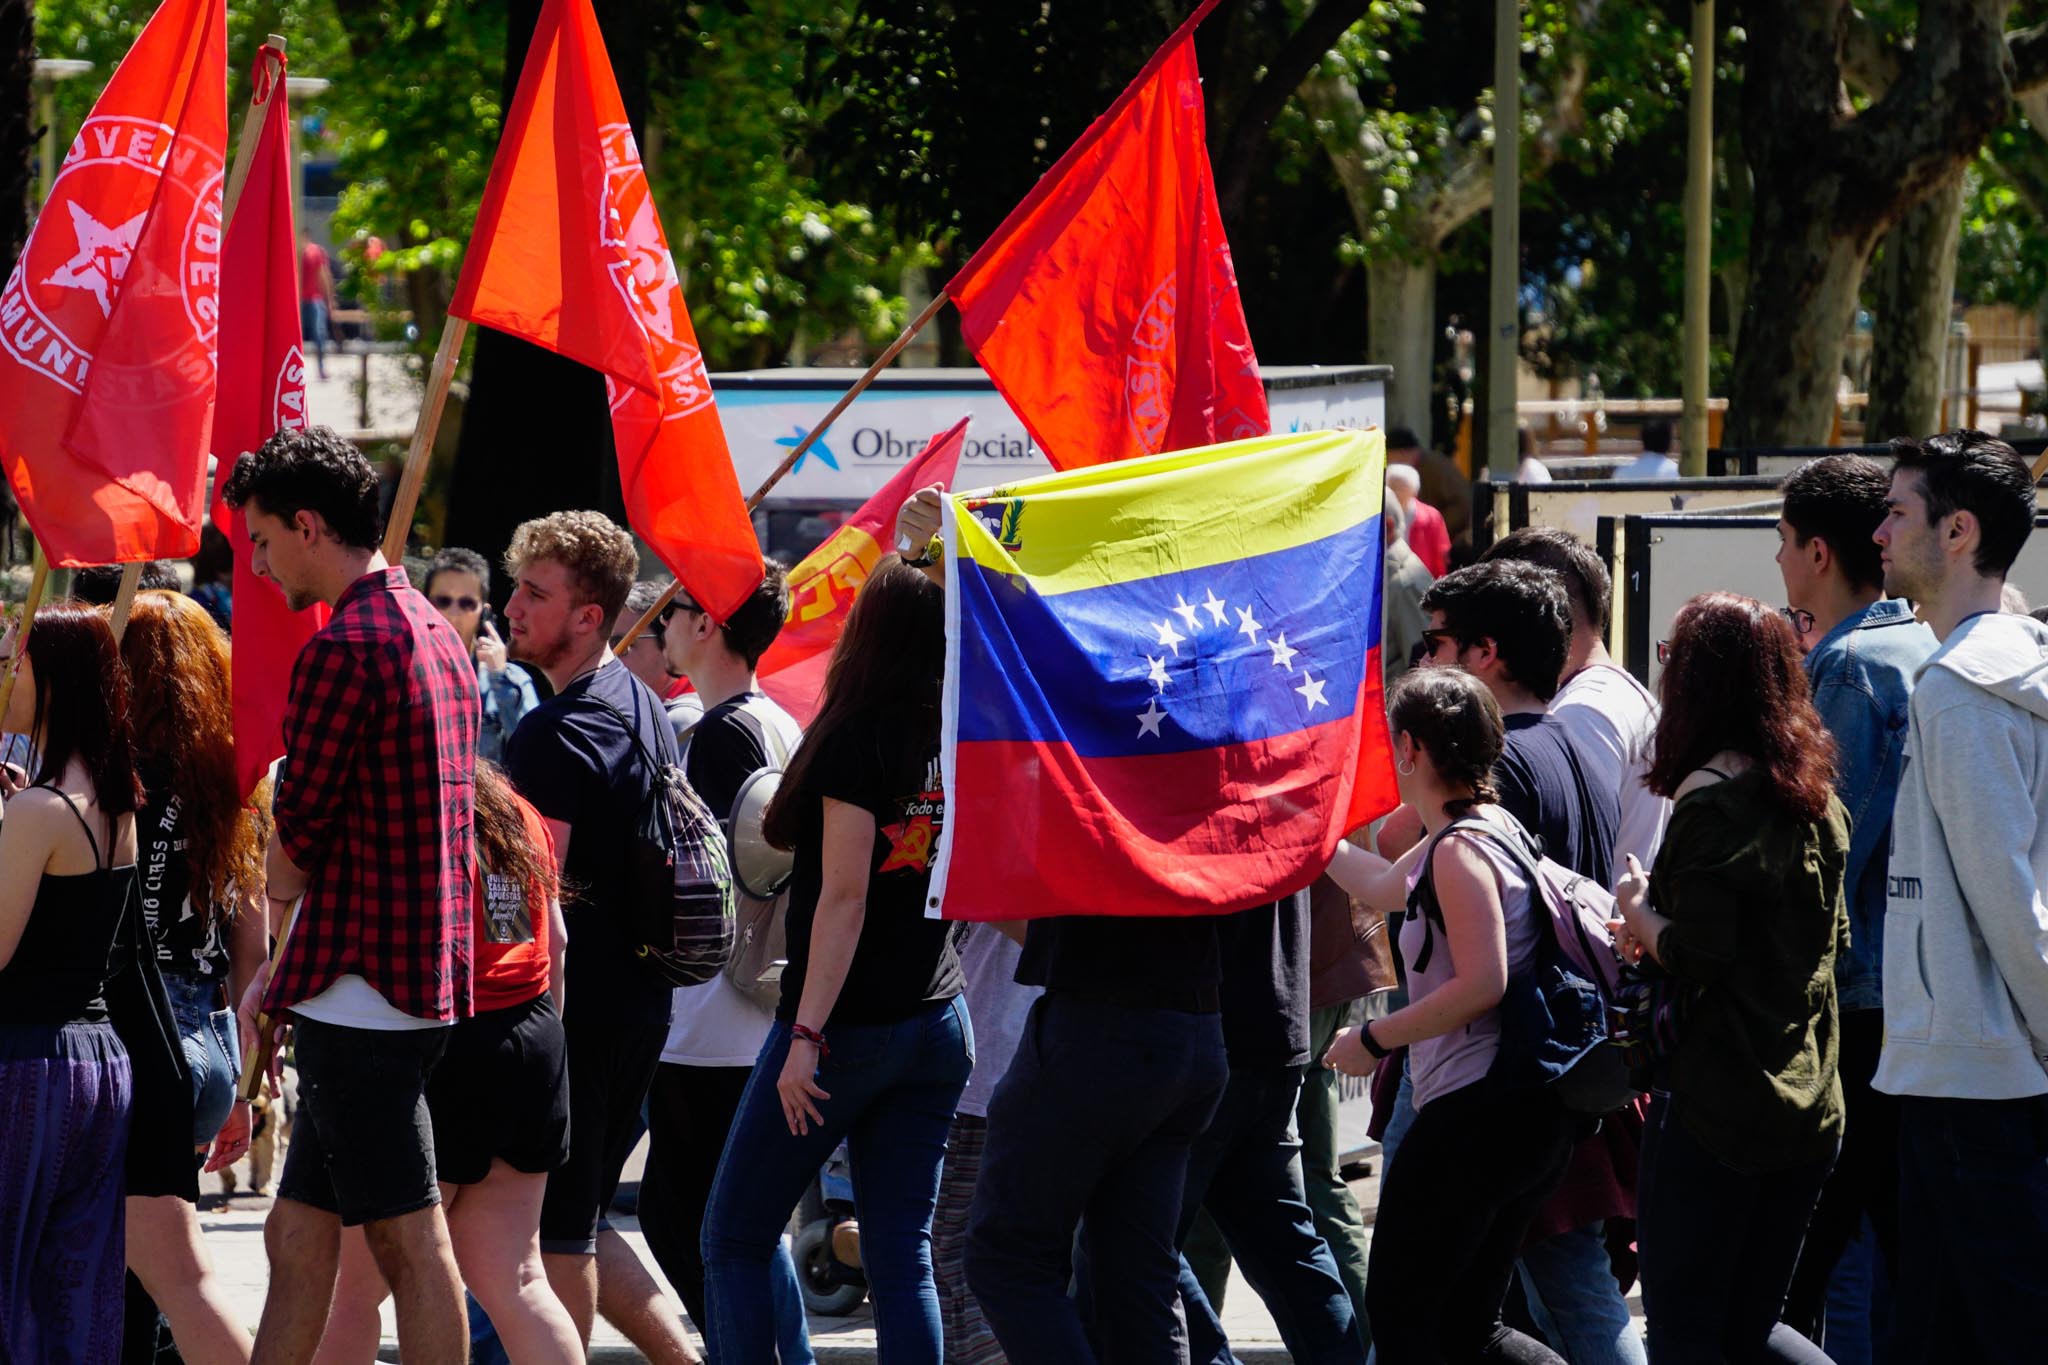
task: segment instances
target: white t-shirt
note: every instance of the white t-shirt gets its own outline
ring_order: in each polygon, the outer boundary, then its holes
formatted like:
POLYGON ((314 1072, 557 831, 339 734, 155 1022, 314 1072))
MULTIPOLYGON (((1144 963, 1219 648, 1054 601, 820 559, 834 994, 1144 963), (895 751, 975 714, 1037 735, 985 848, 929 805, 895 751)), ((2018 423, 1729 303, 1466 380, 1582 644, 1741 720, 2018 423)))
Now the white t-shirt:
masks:
POLYGON ((1526 484, 1549 483, 1553 481, 1553 475, 1545 463, 1538 457, 1531 455, 1521 457, 1515 475, 1515 481, 1526 484))
MULTIPOLYGON (((669 1033, 662 1055, 663 1062, 700 1067, 750 1067, 755 1063, 773 1020, 773 1010, 754 1005, 722 972, 703 985, 676 989, 669 1033)), ((785 768, 802 736, 801 727, 789 713, 767 696, 756 693, 740 707, 782 742, 782 761, 770 749, 768 764, 785 768)), ((690 741, 683 742, 682 763, 688 768, 690 741)))
POLYGON ((343 974, 316 996, 290 1006, 291 1013, 333 1026, 378 1031, 405 1031, 453 1026, 446 1021, 420 1018, 400 1011, 363 977, 356 974, 343 974))
POLYGON ((1626 855, 1633 852, 1646 870, 1652 865, 1670 814, 1671 802, 1650 792, 1641 780, 1649 769, 1658 714, 1657 704, 1646 688, 1624 669, 1611 664, 1595 664, 1575 675, 1558 692, 1547 709, 1564 725, 1589 785, 1618 792, 1618 819, 1610 885, 1627 871, 1626 855))
POLYGON ((1646 452, 1633 462, 1616 470, 1612 477, 1617 481, 1643 481, 1676 479, 1679 475, 1678 462, 1671 456, 1654 452, 1646 452))

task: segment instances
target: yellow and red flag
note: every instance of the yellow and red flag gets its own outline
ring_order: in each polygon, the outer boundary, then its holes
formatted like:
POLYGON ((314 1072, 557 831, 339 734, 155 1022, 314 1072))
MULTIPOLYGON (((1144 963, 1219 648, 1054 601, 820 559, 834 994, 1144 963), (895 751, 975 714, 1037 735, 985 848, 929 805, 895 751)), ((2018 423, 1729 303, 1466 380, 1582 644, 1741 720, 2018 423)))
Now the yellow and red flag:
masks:
POLYGON ((197 550, 215 392, 226 127, 225 0, 165 0, 138 37, 74 138, 0 299, 0 462, 50 564, 76 566, 189 556, 197 550))
POLYGON ((698 602, 722 621, 746 599, 763 575, 758 543, 738 485, 688 310, 590 0, 544 0, 449 313, 524 339, 604 373, 627 518, 698 602))

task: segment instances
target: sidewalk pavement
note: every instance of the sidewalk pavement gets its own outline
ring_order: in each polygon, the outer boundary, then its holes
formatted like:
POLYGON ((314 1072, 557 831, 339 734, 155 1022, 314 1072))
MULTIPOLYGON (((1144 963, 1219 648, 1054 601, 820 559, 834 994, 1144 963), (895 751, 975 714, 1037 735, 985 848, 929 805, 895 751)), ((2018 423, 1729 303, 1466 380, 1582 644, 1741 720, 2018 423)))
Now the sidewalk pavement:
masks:
MULTIPOLYGON (((262 1237, 263 1221, 273 1201, 270 1196, 248 1194, 246 1167, 241 1167, 241 1194, 223 1197, 218 1176, 203 1176, 200 1221, 225 1291, 244 1324, 252 1330, 260 1317, 269 1274, 262 1237)), ((1245 1365, 1266 1365, 1290 1360, 1260 1299, 1234 1267, 1221 1316, 1234 1352, 1245 1365)), ((866 1304, 849 1317, 810 1319, 811 1340, 821 1365, 851 1365, 875 1360, 875 1331, 866 1304)), ((625 1362, 645 1359, 609 1324, 600 1320, 592 1337, 591 1362, 625 1362)), ((614 1216, 612 1220, 681 1312, 680 1300, 662 1277, 635 1218, 614 1216)), ((1353 1183, 1369 1224, 1377 1196, 1377 1174, 1353 1183)), ((392 1305, 384 1305, 383 1361, 398 1360, 392 1305)), ((645 1140, 626 1167, 626 1180, 637 1181, 644 1165, 645 1140)), ((701 1352, 701 1337, 692 1331, 692 1340, 701 1352)))

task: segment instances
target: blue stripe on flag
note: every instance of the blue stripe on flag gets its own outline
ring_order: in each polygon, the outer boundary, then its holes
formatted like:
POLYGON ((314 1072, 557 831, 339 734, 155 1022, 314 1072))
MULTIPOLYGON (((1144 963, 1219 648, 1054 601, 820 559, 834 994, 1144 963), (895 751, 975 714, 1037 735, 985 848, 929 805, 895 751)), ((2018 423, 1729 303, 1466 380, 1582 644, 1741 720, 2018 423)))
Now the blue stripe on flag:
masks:
POLYGON ((961 615, 959 741, 1028 740, 1066 744, 1086 758, 1195 750, 1270 738, 1348 716, 1355 706, 1368 652, 1380 639, 1381 518, 1376 515, 1333 536, 1252 559, 1046 596, 966 558, 957 564, 961 615))

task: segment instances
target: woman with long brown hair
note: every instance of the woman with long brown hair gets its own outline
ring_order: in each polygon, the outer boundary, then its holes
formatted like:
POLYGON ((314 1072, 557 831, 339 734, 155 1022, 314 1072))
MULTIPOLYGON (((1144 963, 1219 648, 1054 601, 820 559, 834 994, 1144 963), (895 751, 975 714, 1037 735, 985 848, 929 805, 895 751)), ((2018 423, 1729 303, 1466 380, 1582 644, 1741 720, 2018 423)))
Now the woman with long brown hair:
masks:
POLYGON ((777 1332, 771 1292, 771 1258, 791 1209, 841 1137, 850 1141, 864 1262, 883 1355, 892 1360, 938 1362, 943 1345, 929 1238, 946 1135, 972 1066, 973 1049, 952 925, 924 917, 931 861, 945 810, 939 770, 940 702, 944 670, 943 589, 890 555, 863 586, 829 666, 822 706, 793 758, 764 822, 769 841, 794 851, 781 1003, 731 1126, 707 1208, 704 1227, 709 1355, 723 1365, 773 1365, 777 1332))
POLYGON ((1810 1216, 1840 1146, 1844 1108, 1838 1077, 1834 959, 1849 932, 1842 887, 1849 822, 1833 790, 1834 747, 1811 699, 1798 643, 1785 616, 1751 598, 1720 592, 1695 597, 1679 610, 1670 641, 1660 644, 1662 708, 1647 785, 1676 803, 1652 873, 1635 863, 1617 888, 1623 956, 1651 960, 1668 976, 1675 1039, 1656 1065, 1637 1196, 1640 1263, 1651 1358, 1663 1365, 1718 1361, 1825 1363, 1825 1354, 1778 1319, 1810 1216))
MULTIPOLYGON (((242 800, 235 768, 228 644, 226 634, 195 599, 164 590, 138 593, 119 649, 129 677, 136 764, 146 795, 138 817, 138 884, 140 899, 191 1076, 188 1090, 168 1096, 138 1084, 129 1150, 126 1213, 130 1270, 166 1320, 181 1355, 193 1365, 248 1361, 251 1341, 215 1274, 196 1215, 199 1165, 216 1170, 240 1158, 249 1143, 250 1108, 235 1098, 237 1043, 232 1007, 262 962, 266 951, 263 901, 266 821, 242 800)), ((132 1297, 126 1331, 136 1355, 146 1359, 155 1337, 156 1313, 132 1297)))
MULTIPOLYGON (((560 1013, 567 932, 559 899, 553 840, 544 821, 492 762, 480 759, 475 766, 475 906, 472 987, 474 1012, 457 1023, 427 1089, 439 1189, 458 1269, 512 1360, 522 1365, 571 1365, 585 1358, 575 1324, 545 1279, 537 1231, 547 1174, 566 1158, 569 1120, 566 1048, 560 1013)), ((345 1228, 335 1298, 314 1365, 369 1365, 377 1356, 380 1333, 378 1306, 389 1290, 361 1227, 345 1228)))
MULTIPOLYGON (((120 1202, 133 1082, 130 1056, 108 1020, 108 985, 135 884, 135 814, 141 795, 129 740, 127 682, 105 614, 90 607, 62 603, 39 610, 22 649, 18 678, 0 728, 30 738, 36 763, 31 774, 10 766, 0 784, 7 803, 0 825, 0 1115, 0 1342, 0 1359, 112 1362, 121 1350, 123 1239, 120 1202)), ((18 653, 10 629, 0 659, 18 653)))

